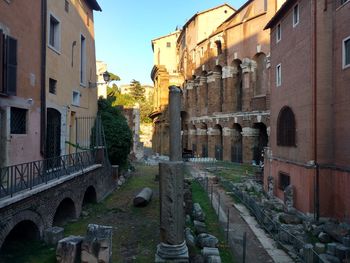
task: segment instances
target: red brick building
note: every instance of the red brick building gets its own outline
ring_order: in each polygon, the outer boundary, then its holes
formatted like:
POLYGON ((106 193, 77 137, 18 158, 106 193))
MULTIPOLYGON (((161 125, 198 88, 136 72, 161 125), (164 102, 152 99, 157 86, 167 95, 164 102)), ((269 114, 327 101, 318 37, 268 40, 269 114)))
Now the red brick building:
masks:
POLYGON ((317 216, 330 216, 342 219, 350 219, 350 193, 348 189, 350 182, 350 136, 348 132, 350 125, 347 119, 350 102, 349 84, 350 80, 350 1, 342 0, 330 1, 288 0, 265 27, 271 30, 271 119, 270 148, 265 159, 265 187, 268 188, 268 178, 272 177, 274 182, 273 191, 278 197, 283 198, 283 190, 288 185, 294 185, 294 203, 296 208, 304 212, 311 213, 317 216))

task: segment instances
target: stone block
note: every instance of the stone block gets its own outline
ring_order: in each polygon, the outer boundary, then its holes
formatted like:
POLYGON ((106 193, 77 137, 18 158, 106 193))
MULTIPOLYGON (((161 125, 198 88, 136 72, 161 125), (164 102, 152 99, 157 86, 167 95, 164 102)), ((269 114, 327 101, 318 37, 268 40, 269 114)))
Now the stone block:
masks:
POLYGON ((214 236, 209 234, 204 233, 197 235, 197 244, 200 248, 207 247, 217 247, 218 243, 219 243, 218 239, 214 236))
POLYGON ((57 245, 58 241, 64 238, 64 228, 55 226, 50 228, 49 228, 44 231, 44 240, 46 244, 51 245, 57 245))
POLYGON ((327 254, 320 254, 319 257, 320 258, 322 263, 341 263, 339 259, 337 257, 327 254))
POLYGON ((83 263, 96 263, 94 262, 103 263, 112 263, 112 231, 113 233, 112 227, 93 224, 88 224, 87 234, 82 244, 81 261, 83 263))
POLYGON ((204 247, 201 251, 201 253, 204 257, 213 256, 220 256, 219 249, 217 248, 208 247, 204 247))
POLYGON ((199 221, 204 222, 205 220, 205 216, 203 211, 199 203, 194 203, 193 206, 193 219, 199 221))
POLYGON ((220 256, 212 255, 210 256, 208 256, 205 260, 206 263, 221 263, 222 261, 221 262, 221 258, 220 256))
POLYGON ((348 247, 343 246, 345 245, 339 244, 336 247, 336 255, 341 261, 346 258, 350 256, 350 248, 348 247))
POLYGON ((56 251, 56 257, 57 263, 80 263, 81 261, 81 246, 83 239, 83 237, 79 236, 70 236, 60 240, 58 243, 56 251))
POLYGON ((320 234, 319 232, 318 239, 321 241, 319 242, 325 243, 329 243, 331 240, 330 236, 326 233, 325 232, 321 232, 320 234))
POLYGON ((325 253, 325 244, 320 243, 316 243, 315 246, 315 250, 318 254, 322 254, 325 253))
POLYGON ((207 233, 207 228, 205 223, 195 220, 193 222, 195 230, 196 233, 199 234, 203 233, 207 233))
POLYGON ((347 236, 343 238, 343 245, 347 247, 350 247, 350 236, 347 236))
POLYGON ((194 248, 195 246, 195 238, 190 228, 186 228, 185 231, 185 235, 186 245, 190 248, 194 248))
POLYGON ((336 249, 337 243, 333 243, 335 242, 331 243, 328 243, 327 246, 327 254, 329 254, 335 256, 336 252, 336 249))

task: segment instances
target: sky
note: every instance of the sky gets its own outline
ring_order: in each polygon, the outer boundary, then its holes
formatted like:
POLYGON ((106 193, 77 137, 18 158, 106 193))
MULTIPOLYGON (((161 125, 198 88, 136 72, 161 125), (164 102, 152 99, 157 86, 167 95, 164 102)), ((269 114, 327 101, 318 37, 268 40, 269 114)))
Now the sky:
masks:
POLYGON ((174 31, 177 26, 180 28, 196 13, 226 3, 237 9, 244 4, 247 0, 229 0, 225 2, 218 0, 125 0, 119 1, 111 0, 98 0, 103 12, 94 12, 95 23, 96 59, 101 60, 107 63, 108 71, 118 75, 122 79, 117 85, 129 84, 132 79, 138 80, 144 85, 153 85, 150 75, 153 65, 153 53, 151 45, 151 40, 168 34, 174 31))

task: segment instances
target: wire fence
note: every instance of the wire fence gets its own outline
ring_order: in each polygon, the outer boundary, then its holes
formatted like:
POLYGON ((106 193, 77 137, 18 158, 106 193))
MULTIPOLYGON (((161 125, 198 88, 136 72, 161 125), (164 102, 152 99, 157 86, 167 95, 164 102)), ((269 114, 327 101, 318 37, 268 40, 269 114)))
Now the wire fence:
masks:
MULTIPOLYGON (((290 254, 295 262, 316 263, 324 263, 329 262, 327 259, 316 251, 313 245, 308 242, 308 238, 305 234, 301 235, 295 234, 271 215, 266 213, 261 205, 260 206, 255 197, 243 192, 232 182, 220 177, 219 182, 225 189, 228 193, 234 197, 236 201, 242 203, 256 219, 259 224, 277 244, 281 248, 290 254)), ((224 197, 214 190, 213 183, 209 178, 207 173, 202 173, 194 179, 198 182, 207 193, 210 199, 211 204, 216 211, 220 224, 225 231, 226 237, 226 244, 231 247, 235 254, 239 258, 240 262, 249 262, 247 253, 247 249, 250 249, 252 240, 249 239, 246 232, 241 230, 239 231, 235 230, 233 219, 230 217, 230 213, 233 208, 225 206, 225 202, 222 201, 224 197), (235 233, 233 235, 229 233, 235 233)), ((250 253, 254 253, 254 251, 249 251, 250 253)))

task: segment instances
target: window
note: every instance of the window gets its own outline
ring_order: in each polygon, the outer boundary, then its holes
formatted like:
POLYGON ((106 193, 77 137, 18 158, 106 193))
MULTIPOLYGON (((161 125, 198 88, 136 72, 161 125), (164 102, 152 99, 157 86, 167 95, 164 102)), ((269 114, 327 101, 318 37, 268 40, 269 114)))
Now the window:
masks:
POLYGON ((350 67, 350 37, 349 37, 344 40, 343 41, 343 68, 347 68, 350 67))
POLYGON ((55 80, 51 78, 49 78, 49 92, 53 94, 56 94, 57 80, 55 80))
POLYGON ((281 86, 282 79, 281 72, 281 64, 278 64, 276 67, 276 85, 277 87, 281 86))
POLYGON ((84 36, 82 34, 81 36, 81 41, 80 64, 80 83, 83 85, 85 85, 86 75, 86 40, 84 36))
POLYGON ((290 185, 290 178, 289 174, 283 172, 279 172, 279 183, 278 185, 279 189, 284 191, 287 187, 288 186, 290 185))
POLYGON ((277 25, 276 34, 276 43, 278 43, 281 39, 281 24, 279 24, 277 25))
POLYGON ((3 30, 0 30, 0 88, 0 93, 8 95, 16 95, 17 79, 17 40, 7 35, 3 34, 3 30))
POLYGON ((285 106, 281 110, 278 117, 277 124, 277 145, 282 146, 296 146, 296 139, 295 141, 296 134, 295 119, 293 111, 289 107, 285 106))
POLYGON ((72 105, 76 106, 80 106, 80 92, 78 91, 73 91, 72 96, 72 105))
POLYGON ((221 41, 216 41, 215 44, 216 42, 217 51, 217 55, 223 54, 222 53, 222 46, 221 41))
POLYGON ((68 14, 69 10, 69 1, 67 0, 65 0, 65 10, 68 14))
POLYGON ((27 113, 27 111, 28 110, 19 108, 11 107, 10 125, 11 133, 12 134, 26 134, 27 113))
POLYGON ((166 47, 170 48, 171 47, 171 43, 169 42, 167 42, 166 45, 166 47))
POLYGON ((59 51, 60 47, 60 22, 52 15, 50 15, 49 35, 49 46, 53 48, 57 51, 59 51))
POLYGON ((295 5, 293 9, 293 27, 295 27, 299 22, 299 5, 295 5))

